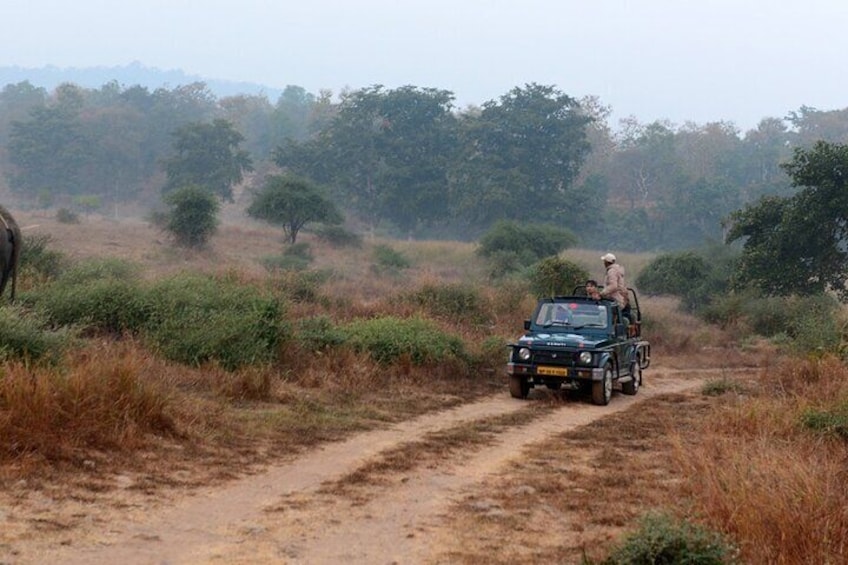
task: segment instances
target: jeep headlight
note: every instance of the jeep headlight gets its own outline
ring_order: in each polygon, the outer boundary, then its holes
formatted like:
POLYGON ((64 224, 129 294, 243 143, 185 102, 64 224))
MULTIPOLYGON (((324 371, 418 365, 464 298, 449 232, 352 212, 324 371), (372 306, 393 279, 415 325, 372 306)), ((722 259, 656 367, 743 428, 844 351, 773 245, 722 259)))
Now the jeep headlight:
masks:
POLYGON ((517 355, 519 359, 523 361, 527 361, 530 359, 531 355, 530 351, 527 347, 523 347, 518 350, 517 355))
POLYGON ((588 351, 583 351, 579 353, 578 360, 581 364, 586 365, 590 365, 592 362, 592 353, 588 351))

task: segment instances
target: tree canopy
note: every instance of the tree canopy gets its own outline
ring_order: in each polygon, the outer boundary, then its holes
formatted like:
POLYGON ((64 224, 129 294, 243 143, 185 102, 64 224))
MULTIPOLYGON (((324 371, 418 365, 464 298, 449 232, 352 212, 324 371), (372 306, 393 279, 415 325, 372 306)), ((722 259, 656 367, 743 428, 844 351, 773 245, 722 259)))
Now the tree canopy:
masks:
POLYGON ((333 202, 326 198, 315 185, 304 179, 290 176, 274 175, 269 177, 261 191, 256 194, 247 211, 250 216, 282 227, 288 241, 294 244, 300 230, 309 222, 318 222, 332 225, 341 223, 344 219, 333 202))
POLYGON ((732 242, 744 239, 741 268, 737 275, 740 282, 753 284, 766 293, 780 295, 797 294, 806 295, 820 293, 828 289, 835 291, 843 301, 848 301, 846 282, 848 278, 848 222, 848 145, 818 141, 811 149, 797 148, 791 161, 782 166, 792 179, 792 185, 800 190, 791 197, 767 197, 730 215, 730 229, 725 240, 732 242))
POLYGON ((228 201, 233 201, 232 187, 243 179, 243 172, 252 170, 252 160, 247 152, 238 148, 239 144, 244 140, 244 136, 236 130, 230 122, 222 119, 216 119, 211 124, 203 123, 189 123, 174 132, 174 147, 176 155, 166 160, 164 164, 168 181, 163 189, 166 193, 178 188, 191 185, 202 187, 228 201))

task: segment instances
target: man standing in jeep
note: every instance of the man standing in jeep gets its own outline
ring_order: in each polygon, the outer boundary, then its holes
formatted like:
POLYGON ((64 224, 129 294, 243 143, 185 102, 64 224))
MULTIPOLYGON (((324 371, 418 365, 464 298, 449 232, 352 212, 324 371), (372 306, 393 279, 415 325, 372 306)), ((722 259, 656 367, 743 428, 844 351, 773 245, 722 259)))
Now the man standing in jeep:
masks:
POLYGON ((631 309, 630 308, 627 287, 625 281, 625 271, 623 267, 616 262, 616 257, 611 253, 607 253, 601 257, 604 264, 606 272, 603 288, 600 293, 603 298, 615 300, 621 308, 622 314, 630 320, 631 309))

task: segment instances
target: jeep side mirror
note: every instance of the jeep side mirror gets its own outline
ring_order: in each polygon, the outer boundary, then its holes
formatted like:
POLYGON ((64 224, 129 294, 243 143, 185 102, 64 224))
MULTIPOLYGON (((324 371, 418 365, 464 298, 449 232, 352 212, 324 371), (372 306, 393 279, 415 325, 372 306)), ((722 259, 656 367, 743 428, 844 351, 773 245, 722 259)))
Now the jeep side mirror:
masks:
POLYGON ((528 319, 526 320, 524 320, 524 328, 525 330, 529 330, 531 325, 531 321, 528 319))

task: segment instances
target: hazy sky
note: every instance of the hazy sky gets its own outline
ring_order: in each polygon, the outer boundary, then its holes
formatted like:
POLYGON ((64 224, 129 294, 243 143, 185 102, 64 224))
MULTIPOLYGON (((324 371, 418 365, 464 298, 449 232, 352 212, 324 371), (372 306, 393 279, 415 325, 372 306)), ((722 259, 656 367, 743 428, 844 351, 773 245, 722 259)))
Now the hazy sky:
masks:
POLYGON ((457 107, 482 103, 530 82, 549 84, 576 98, 594 94, 613 109, 613 120, 631 115, 644 122, 667 118, 675 123, 730 120, 746 131, 764 117, 782 117, 804 105, 824 110, 848 108, 848 0, 809 0, 790 2, 767 0, 306 0, 28 0, 0 0, 0 65, 77 67, 125 65, 134 61, 164 70, 177 69, 206 78, 255 82, 274 87, 296 84, 316 94, 319 89, 359 88, 375 84, 393 88, 407 84, 454 91, 457 107))

